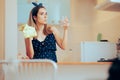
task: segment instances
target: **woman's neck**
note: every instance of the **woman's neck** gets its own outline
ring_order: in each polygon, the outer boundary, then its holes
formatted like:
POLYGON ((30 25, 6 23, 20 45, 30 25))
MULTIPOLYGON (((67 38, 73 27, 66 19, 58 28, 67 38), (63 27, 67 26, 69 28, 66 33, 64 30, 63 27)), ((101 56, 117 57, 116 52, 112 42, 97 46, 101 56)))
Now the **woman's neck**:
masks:
POLYGON ((37 26, 37 32, 40 33, 38 32, 43 33, 44 27, 45 26, 40 24, 38 25, 37 26))

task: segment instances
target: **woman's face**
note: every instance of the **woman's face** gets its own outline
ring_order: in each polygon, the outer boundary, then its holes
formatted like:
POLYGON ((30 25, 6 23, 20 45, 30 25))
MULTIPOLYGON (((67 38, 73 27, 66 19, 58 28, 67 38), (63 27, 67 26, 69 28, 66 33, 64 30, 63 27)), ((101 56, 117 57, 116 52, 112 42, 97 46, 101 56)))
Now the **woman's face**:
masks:
POLYGON ((47 12, 45 8, 40 8, 38 12, 36 17, 35 18, 36 23, 41 24, 46 24, 47 22, 47 12))

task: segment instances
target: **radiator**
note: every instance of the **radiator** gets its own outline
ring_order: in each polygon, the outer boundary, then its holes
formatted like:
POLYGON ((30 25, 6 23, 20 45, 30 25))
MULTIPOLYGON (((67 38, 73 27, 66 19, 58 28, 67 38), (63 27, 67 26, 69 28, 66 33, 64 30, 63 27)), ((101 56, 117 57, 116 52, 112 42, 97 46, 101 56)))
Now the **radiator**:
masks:
POLYGON ((33 60, 11 60, 7 61, 9 60, 4 60, 0 61, 0 80, 54 80, 56 79, 57 65, 56 63, 50 60, 44 59, 39 59, 35 60, 35 59, 33 60))

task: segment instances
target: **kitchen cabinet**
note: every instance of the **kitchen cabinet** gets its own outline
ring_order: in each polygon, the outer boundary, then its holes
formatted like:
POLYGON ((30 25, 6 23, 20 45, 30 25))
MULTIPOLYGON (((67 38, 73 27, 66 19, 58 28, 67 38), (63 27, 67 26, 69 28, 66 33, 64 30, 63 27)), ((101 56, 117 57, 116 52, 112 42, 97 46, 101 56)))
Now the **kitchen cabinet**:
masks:
POLYGON ((81 51, 81 55, 80 55, 82 63, 83 62, 96 62, 101 59, 105 59, 106 60, 115 58, 117 54, 116 49, 116 44, 115 43, 107 42, 81 42, 80 47, 81 51))

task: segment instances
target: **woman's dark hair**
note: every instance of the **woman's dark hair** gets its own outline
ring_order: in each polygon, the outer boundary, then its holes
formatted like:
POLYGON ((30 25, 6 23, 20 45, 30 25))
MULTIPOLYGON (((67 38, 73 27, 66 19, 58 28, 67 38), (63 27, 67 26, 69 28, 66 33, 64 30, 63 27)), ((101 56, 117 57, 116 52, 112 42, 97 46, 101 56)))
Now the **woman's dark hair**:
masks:
MULTIPOLYGON (((38 27, 36 26, 36 22, 33 17, 36 16, 37 16, 38 12, 40 8, 44 8, 47 9, 41 4, 43 3, 36 4, 38 3, 33 2, 31 3, 35 6, 31 11, 29 15, 28 24, 30 26, 35 27, 35 28, 37 32, 38 27)), ((52 26, 48 26, 47 24, 44 24, 44 28, 43 32, 46 36, 47 35, 52 33, 49 31, 51 27, 52 26)))
POLYGON ((32 18, 35 24, 36 24, 35 20, 34 20, 33 16, 37 16, 37 14, 40 8, 45 8, 42 3, 36 4, 38 3, 33 2, 31 3, 36 7, 33 8, 31 12, 32 16, 32 18))
POLYGON ((117 57, 116 60, 115 58, 111 65, 108 72, 109 74, 108 79, 106 80, 120 80, 120 61, 117 57))

